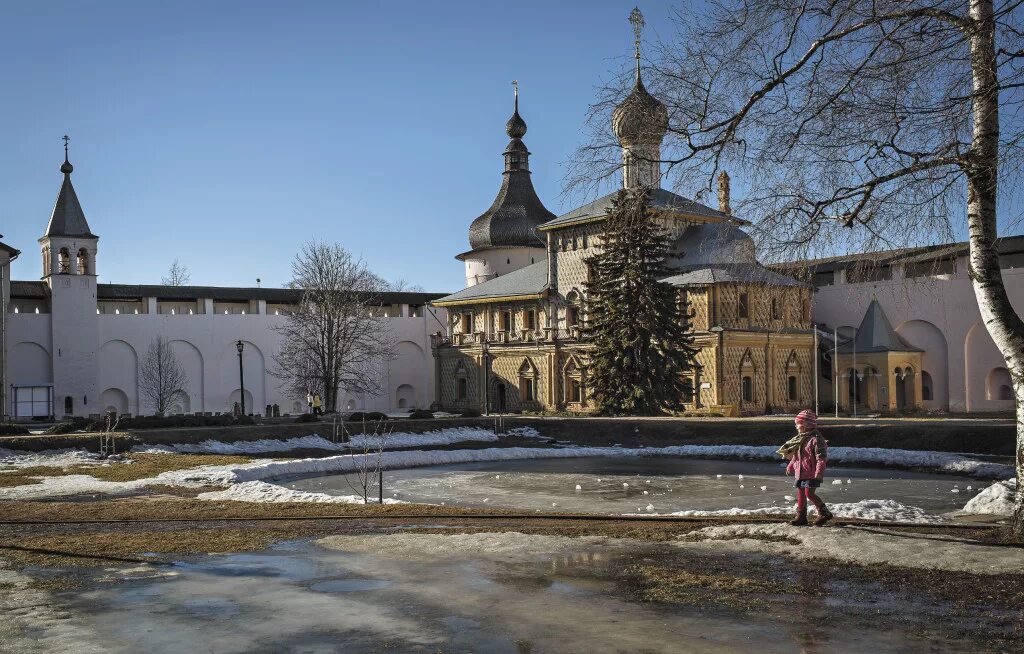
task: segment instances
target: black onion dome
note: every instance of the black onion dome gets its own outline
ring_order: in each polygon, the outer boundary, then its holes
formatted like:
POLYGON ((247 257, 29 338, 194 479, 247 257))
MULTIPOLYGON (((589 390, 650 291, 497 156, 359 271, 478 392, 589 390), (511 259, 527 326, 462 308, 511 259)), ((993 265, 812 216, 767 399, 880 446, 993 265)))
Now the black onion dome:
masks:
POLYGON ((469 231, 469 246, 474 250, 498 247, 543 247, 544 243, 536 231, 537 226, 556 217, 552 212, 548 211, 536 193, 528 171, 505 171, 502 185, 496 198, 490 208, 472 222, 469 231))
POLYGON ((509 137, 513 139, 521 139, 527 133, 527 126, 517 109, 507 122, 506 125, 506 131, 509 137))
POLYGON ((615 109, 612 116, 612 127, 621 144, 627 146, 642 143, 660 143, 668 129, 668 114, 666 106, 647 91, 637 69, 636 83, 632 91, 615 109))

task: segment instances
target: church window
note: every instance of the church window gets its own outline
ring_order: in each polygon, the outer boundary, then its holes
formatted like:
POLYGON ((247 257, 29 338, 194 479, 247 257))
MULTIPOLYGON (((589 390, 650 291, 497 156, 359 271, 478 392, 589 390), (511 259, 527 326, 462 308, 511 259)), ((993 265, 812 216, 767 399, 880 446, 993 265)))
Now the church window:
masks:
POLYGON ((507 258, 507 265, 510 265, 511 261, 510 263, 510 258, 507 258))
POLYGON ((456 379, 456 400, 466 400, 468 393, 468 380, 464 377, 460 377, 456 379))
POLYGON ((500 331, 510 332, 512 327, 512 316, 511 311, 502 311, 500 315, 500 331))
POLYGON ((536 311, 532 309, 525 311, 525 325, 526 329, 531 330, 536 329, 536 311))
POLYGON ((519 383, 520 397, 523 402, 532 402, 536 400, 536 370, 528 359, 523 362, 519 369, 519 383))
POLYGON ((462 333, 470 333, 472 330, 472 313, 463 313, 461 317, 461 329, 462 333))
POLYGON ((798 400, 798 385, 796 376, 790 375, 787 380, 788 384, 788 397, 789 401, 794 402, 798 400))
POLYGON ((774 297, 771 300, 771 318, 774 320, 780 320, 780 313, 778 299, 774 297))
POLYGON ((578 309, 579 308, 569 305, 566 310, 566 323, 568 327, 574 327, 578 325, 579 318, 578 309))
POLYGON ((749 295, 746 293, 741 293, 739 296, 739 307, 738 305, 739 318, 749 318, 749 295))
POLYGON ((72 396, 66 396, 64 399, 64 415, 72 415, 74 410, 74 402, 72 396))
POLYGON ((753 386, 752 377, 748 376, 744 376, 742 379, 742 400, 745 402, 753 402, 753 386))

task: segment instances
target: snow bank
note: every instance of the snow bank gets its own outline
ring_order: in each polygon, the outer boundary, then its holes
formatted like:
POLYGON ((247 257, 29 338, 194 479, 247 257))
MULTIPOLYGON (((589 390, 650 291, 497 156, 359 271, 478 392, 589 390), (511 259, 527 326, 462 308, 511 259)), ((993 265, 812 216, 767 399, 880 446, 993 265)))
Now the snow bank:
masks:
POLYGON ((927 534, 891 533, 854 527, 836 527, 822 528, 794 527, 787 524, 755 525, 741 524, 708 527, 687 535, 697 541, 677 541, 673 544, 682 549, 719 553, 724 552, 749 552, 798 557, 802 559, 828 559, 861 565, 886 564, 903 567, 984 574, 1018 574, 1024 565, 1024 550, 1016 548, 985 546, 927 534))
POLYGON ((962 510, 963 513, 974 514, 1013 515, 1015 495, 1018 483, 1017 479, 1011 479, 1005 481, 997 482, 982 491, 968 502, 962 510))
MULTIPOLYGON (((233 485, 226 490, 202 493, 198 495, 198 499, 209 500, 276 503, 296 502, 362 504, 362 497, 353 495, 341 496, 301 491, 259 481, 251 481, 233 485)), ((384 498, 384 504, 399 504, 403 501, 388 498, 384 498)), ((371 499, 371 503, 377 503, 375 499, 371 499)))
MULTIPOLYGON (((317 434, 281 440, 268 439, 227 443, 210 439, 199 443, 186 443, 167 445, 136 446, 132 451, 147 453, 174 453, 251 454, 273 453, 305 449, 315 449, 338 452, 379 448, 383 437, 370 435, 357 435, 352 437, 349 443, 335 443, 317 434)), ((415 434, 402 432, 393 433, 383 438, 385 449, 443 446, 466 442, 496 442, 500 438, 490 430, 482 428, 460 427, 415 434)), ((517 436, 538 437, 536 430, 529 428, 521 428, 508 432, 517 436)))
POLYGON ((82 449, 71 449, 49 450, 38 452, 30 452, 18 451, 0 448, 0 467, 11 467, 18 468, 44 466, 53 467, 67 467, 79 465, 99 465, 108 463, 108 460, 103 459, 98 455, 82 449))
MULTIPOLYGON (((935 471, 989 479, 1007 479, 1015 474, 1013 466, 982 461, 960 454, 930 451, 920 451, 880 448, 828 447, 828 460, 831 465, 879 465, 935 471)), ((659 448, 646 448, 644 452, 704 458, 721 458, 755 460, 780 460, 777 453, 777 446, 709 445, 688 445, 659 448)))
MULTIPOLYGON (((881 499, 866 499, 852 503, 829 503, 829 508, 837 517, 884 521, 928 523, 943 522, 940 517, 929 514, 921 508, 905 505, 893 500, 881 499)), ((662 514, 637 514, 640 515, 658 515, 692 517, 728 517, 751 516, 793 516, 795 507, 778 506, 753 509, 733 508, 722 510, 688 510, 662 514)))

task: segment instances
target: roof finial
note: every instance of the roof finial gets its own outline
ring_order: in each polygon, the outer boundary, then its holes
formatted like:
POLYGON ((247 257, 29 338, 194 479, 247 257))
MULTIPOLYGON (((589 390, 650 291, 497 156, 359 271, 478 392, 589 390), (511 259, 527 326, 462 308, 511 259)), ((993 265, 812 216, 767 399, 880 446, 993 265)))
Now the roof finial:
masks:
POLYGON ((512 80, 512 84, 514 88, 514 94, 515 112, 518 112, 518 80, 512 80))
POLYGON ((70 137, 66 134, 61 138, 64 142, 65 158, 64 162, 60 168, 61 172, 68 175, 73 171, 73 167, 69 161, 69 152, 68 154, 70 137))
POLYGON ((636 70, 637 79, 639 82, 640 76, 640 56, 641 36, 645 21, 642 13, 638 7, 634 7, 629 16, 629 22, 632 24, 635 37, 635 48, 636 70))
POLYGON ((527 128, 526 123, 519 114, 518 109, 518 80, 513 80, 512 84, 514 88, 514 112, 512 116, 506 124, 506 131, 509 136, 514 139, 520 139, 526 134, 527 128))

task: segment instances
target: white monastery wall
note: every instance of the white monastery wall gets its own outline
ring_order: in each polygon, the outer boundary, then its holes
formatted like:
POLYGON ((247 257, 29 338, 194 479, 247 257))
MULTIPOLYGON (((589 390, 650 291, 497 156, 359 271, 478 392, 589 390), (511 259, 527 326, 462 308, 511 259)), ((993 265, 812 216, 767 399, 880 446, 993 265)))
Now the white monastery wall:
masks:
MULTIPOLYGON (((999 399, 1000 380, 1006 369, 1004 361, 982 322, 975 295, 967 274, 967 261, 961 257, 953 274, 905 279, 903 266, 893 266, 891 280, 856 283, 846 283, 844 273, 837 271, 834 285, 818 287, 813 304, 814 321, 839 328, 841 334, 858 326, 872 298, 876 297, 896 330, 909 344, 924 350, 923 368, 933 379, 933 400, 924 403, 926 409, 946 409, 956 412, 984 412, 1013 410, 1013 400, 999 399)), ((1012 304, 1019 315, 1024 310, 1024 268, 1004 268, 1003 279, 1012 304)))

